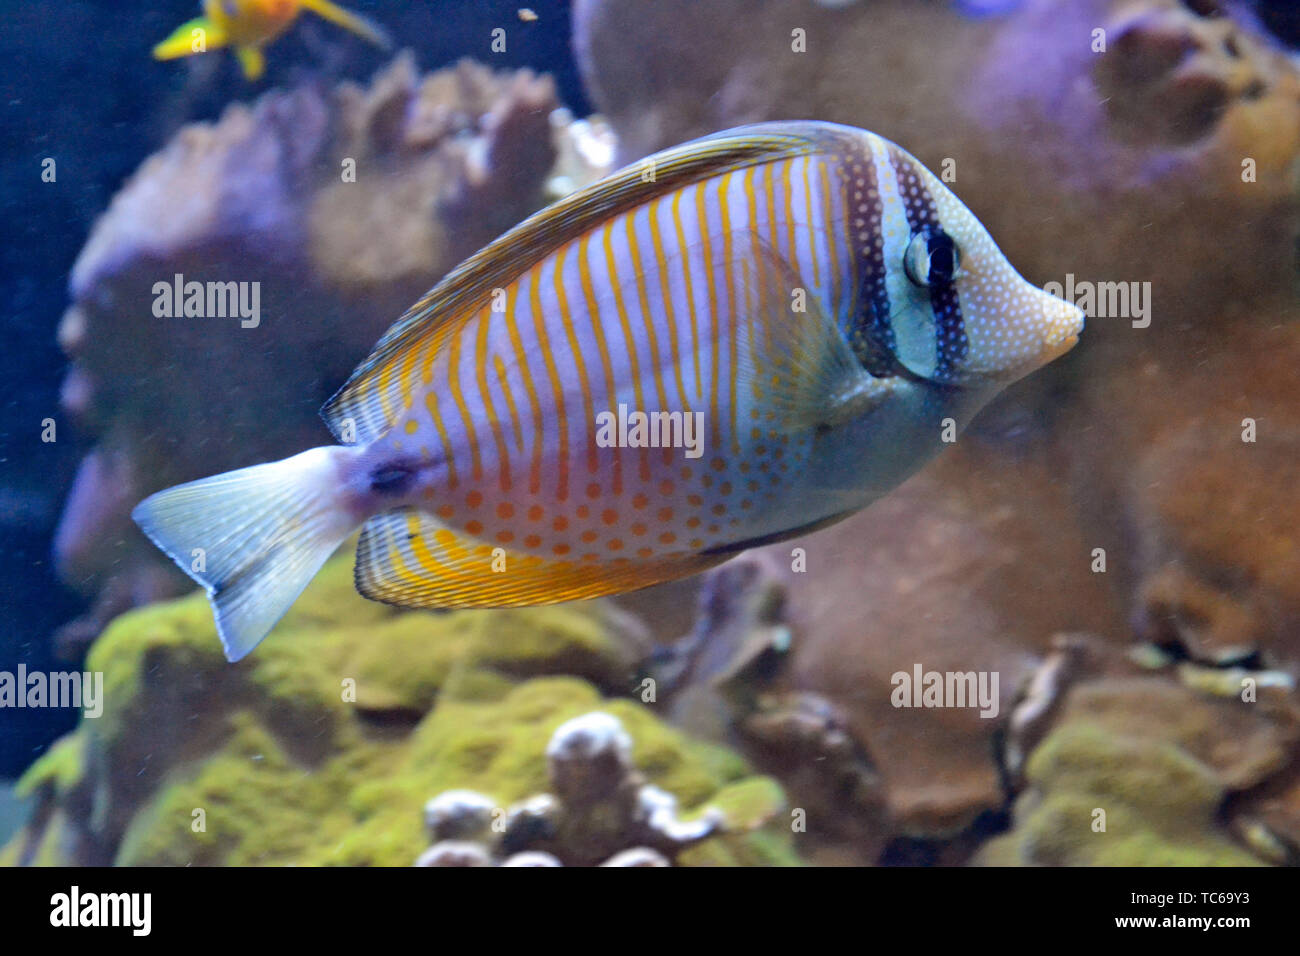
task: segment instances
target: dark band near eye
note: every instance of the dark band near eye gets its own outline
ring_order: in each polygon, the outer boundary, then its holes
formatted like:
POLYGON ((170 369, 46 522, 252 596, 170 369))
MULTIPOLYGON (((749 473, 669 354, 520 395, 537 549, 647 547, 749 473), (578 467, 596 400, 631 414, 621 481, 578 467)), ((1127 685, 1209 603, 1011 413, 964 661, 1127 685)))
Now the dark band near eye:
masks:
POLYGON ((951 282, 956 271, 958 262, 956 245, 950 236, 938 229, 928 237, 929 271, 929 284, 933 285, 951 282))
POLYGON ((952 282, 960 265, 960 255, 955 241, 938 225, 926 224, 914 233, 904 254, 904 266, 907 276, 914 284, 924 287, 943 286, 952 282))

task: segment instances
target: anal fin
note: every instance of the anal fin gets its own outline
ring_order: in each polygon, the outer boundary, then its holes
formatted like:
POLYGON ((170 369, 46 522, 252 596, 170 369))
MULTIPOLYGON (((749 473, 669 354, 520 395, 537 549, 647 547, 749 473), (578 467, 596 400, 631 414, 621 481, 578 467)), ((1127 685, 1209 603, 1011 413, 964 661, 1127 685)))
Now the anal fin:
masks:
POLYGON ((681 552, 656 559, 589 562, 551 560, 494 546, 447 529, 426 513, 407 508, 381 513, 366 523, 357 549, 356 587, 366 597, 396 606, 422 608, 483 608, 540 605, 617 594, 698 573, 725 560, 728 556, 681 552))

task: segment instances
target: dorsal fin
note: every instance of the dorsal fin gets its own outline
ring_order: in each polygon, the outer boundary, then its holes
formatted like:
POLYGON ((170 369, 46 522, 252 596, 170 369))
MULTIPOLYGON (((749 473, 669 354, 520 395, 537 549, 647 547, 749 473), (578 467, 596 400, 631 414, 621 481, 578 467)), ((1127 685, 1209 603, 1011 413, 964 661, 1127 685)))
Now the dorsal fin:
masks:
POLYGON ((680 188, 727 171, 815 152, 848 129, 816 121, 756 124, 709 136, 654 154, 556 202, 520 223, 450 272, 388 330, 370 354, 320 412, 339 441, 364 444, 374 441, 390 428, 405 405, 416 354, 427 356, 441 348, 450 334, 470 319, 489 299, 494 289, 504 287, 552 252, 610 218, 680 188), (395 374, 405 358, 407 367, 403 374, 395 374))

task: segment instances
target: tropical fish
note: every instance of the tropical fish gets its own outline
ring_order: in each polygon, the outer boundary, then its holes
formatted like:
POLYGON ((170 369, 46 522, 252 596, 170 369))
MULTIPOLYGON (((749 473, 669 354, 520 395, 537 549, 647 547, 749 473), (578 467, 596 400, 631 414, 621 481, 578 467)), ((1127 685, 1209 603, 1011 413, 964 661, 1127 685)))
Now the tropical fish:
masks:
POLYGON ((327 0, 203 0, 203 16, 185 23, 154 48, 153 57, 159 60, 168 60, 225 47, 233 48, 247 80, 254 81, 261 77, 266 66, 262 48, 284 33, 304 10, 308 10, 382 47, 388 48, 389 40, 383 30, 366 19, 327 0))
POLYGON ((1073 347, 1084 313, 1020 278, 971 212, 909 153, 873 133, 832 123, 786 122, 742 127, 666 150, 566 197, 516 226, 447 275, 393 326, 321 412, 340 444, 178 486, 147 498, 133 513, 143 531, 208 591, 226 655, 236 661, 262 640, 336 548, 361 526, 354 580, 363 596, 408 608, 474 608, 542 604, 618 593, 697 573, 744 549, 808 533, 863 508, 918 468, 1003 387, 1073 347))

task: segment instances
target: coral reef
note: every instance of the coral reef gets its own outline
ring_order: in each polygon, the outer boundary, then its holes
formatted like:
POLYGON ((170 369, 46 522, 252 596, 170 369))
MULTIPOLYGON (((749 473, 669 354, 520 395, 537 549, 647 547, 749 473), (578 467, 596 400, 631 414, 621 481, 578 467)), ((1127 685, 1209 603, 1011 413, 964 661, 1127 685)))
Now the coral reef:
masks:
POLYGON ((804 850, 815 857, 837 843, 854 847, 847 859, 858 862, 875 859, 885 847, 888 822, 880 776, 862 747, 853 739, 844 712, 816 693, 780 689, 777 682, 787 666, 792 637, 786 604, 789 591, 779 563, 771 553, 749 552, 706 574, 700 582, 695 620, 688 634, 675 642, 658 647, 647 662, 658 696, 666 702, 674 722, 695 732, 742 748, 761 766, 778 773, 796 805, 813 822, 804 850))
POLYGON ((668 866, 720 833, 761 826, 773 818, 783 804, 779 789, 769 782, 747 781, 723 789, 709 802, 748 806, 750 818, 741 827, 716 805, 706 808, 698 817, 686 821, 679 816, 676 797, 647 783, 632 761, 633 741, 615 716, 597 711, 574 718, 558 727, 545 750, 551 793, 535 795, 508 808, 500 808, 490 797, 464 790, 447 791, 427 803, 424 820, 433 844, 416 861, 421 866, 491 865, 520 866, 600 865, 607 866, 668 866), (763 804, 756 819, 752 814, 759 800, 763 804))
POLYGON ((705 575, 700 581, 694 620, 688 634, 673 643, 659 647, 647 662, 658 696, 666 699, 674 722, 700 733, 725 739, 740 715, 754 710, 754 698, 790 646, 791 632, 785 618, 785 589, 776 564, 756 551, 742 555, 705 575))
POLYGON ((1253 701, 1207 696, 1162 676, 1114 676, 1083 682, 1068 693, 1052 730, 1031 754, 1025 769, 1028 786, 1017 802, 1013 830, 986 843, 977 859, 991 865, 1247 865, 1286 861, 1258 853, 1258 845, 1280 846, 1283 840, 1251 816, 1225 823, 1230 802, 1278 774, 1292 761, 1300 730, 1294 701, 1266 694, 1253 701), (1259 831, 1251 839, 1235 836, 1252 825, 1259 831))
MULTIPOLYGON (((420 843, 421 807, 429 794, 452 789, 489 792, 510 804, 548 786, 546 744, 564 722, 596 710, 616 718, 635 745, 632 760, 651 787, 636 792, 651 820, 672 819, 671 806, 646 799, 671 792, 692 813, 705 804, 717 805, 742 828, 765 819, 783 799, 774 782, 757 777, 731 751, 690 740, 629 699, 647 636, 637 622, 606 601, 518 611, 448 613, 403 612, 359 598, 352 587, 350 555, 329 563, 268 641, 238 666, 223 659, 206 602, 200 594, 131 612, 115 621, 92 649, 87 667, 104 672, 104 709, 37 762, 22 780, 22 792, 36 798, 34 815, 0 855, 5 863, 107 865, 368 864, 409 865, 420 843)), ((678 856, 682 863, 794 863, 789 834, 770 829, 719 835, 678 856)), ((610 833, 615 849, 638 846, 610 833)))
POLYGON ((326 89, 316 84, 267 93, 251 106, 231 105, 217 124, 186 127, 133 175, 98 222, 74 266, 70 285, 72 304, 60 324, 60 341, 72 362, 62 393, 64 410, 98 439, 82 464, 55 539, 62 576, 98 599, 89 616, 62 635, 74 647, 84 644, 116 613, 188 586, 129 523, 129 509, 149 493, 177 482, 294 453, 328 438, 314 412, 403 310, 453 265, 542 204, 547 179, 570 122, 549 119, 557 104, 551 81, 527 72, 497 73, 469 61, 420 78, 409 56, 401 56, 365 89, 349 83, 326 89), (178 274, 187 282, 244 283, 257 290, 259 315, 158 316, 156 283, 172 284, 178 274))
POLYGON ((545 185, 548 199, 557 199, 577 189, 585 187, 613 171, 613 163, 616 144, 614 135, 607 122, 599 115, 577 120, 567 108, 561 107, 551 113, 551 121, 558 155, 550 178, 545 185))

